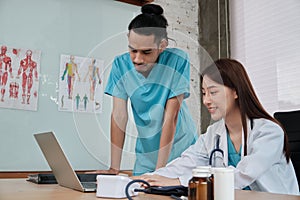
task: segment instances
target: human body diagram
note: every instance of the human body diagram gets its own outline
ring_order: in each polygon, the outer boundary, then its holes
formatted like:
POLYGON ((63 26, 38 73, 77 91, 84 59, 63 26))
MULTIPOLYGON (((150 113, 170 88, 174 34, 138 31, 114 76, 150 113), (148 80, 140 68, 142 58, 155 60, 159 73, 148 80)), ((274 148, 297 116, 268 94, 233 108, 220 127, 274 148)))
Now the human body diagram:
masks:
POLYGON ((92 59, 92 61, 91 65, 88 66, 88 70, 84 79, 84 83, 85 82, 87 77, 88 77, 90 84, 90 100, 93 101, 94 101, 95 91, 96 85, 97 83, 101 84, 102 82, 101 78, 100 77, 99 67, 97 66, 96 65, 96 59, 92 59), (97 80, 98 78, 98 82, 97 80))
POLYGON ((61 78, 63 82, 64 78, 65 80, 65 75, 67 74, 68 93, 68 98, 71 99, 72 99, 73 95, 73 89, 76 76, 77 74, 78 80, 79 81, 80 81, 80 77, 78 71, 77 65, 74 60, 75 58, 75 57, 71 55, 70 57, 70 61, 65 64, 65 69, 61 78))
POLYGON ((1 102, 5 101, 4 100, 4 96, 6 91, 6 86, 8 78, 8 73, 10 73, 10 77, 13 78, 12 71, 12 67, 11 62, 12 62, 10 57, 6 55, 7 49, 7 47, 3 45, 2 47, 1 45, 0 63, 0 73, 1 91, 1 102))
POLYGON ((20 66, 18 70, 17 78, 19 78, 21 74, 22 78, 22 85, 21 83, 22 89, 22 104, 26 104, 24 103, 30 104, 31 91, 33 84, 33 80, 38 81, 37 63, 36 62, 32 60, 32 52, 31 50, 27 50, 26 53, 26 58, 22 59, 20 62, 20 66))
POLYGON ((101 75, 101 71, 103 68, 103 61, 93 58, 88 58, 70 55, 61 55, 61 61, 60 70, 61 74, 59 88, 59 108, 58 106, 59 111, 82 112, 95 113, 101 113, 102 109, 103 89, 101 75))
POLYGON ((24 49, 19 49, 8 47, 5 45, 1 45, 0 64, 0 78, 1 88, 0 103, 0 107, 5 108, 10 108, 28 110, 37 110, 38 95, 39 79, 40 59, 41 52, 40 50, 24 49))

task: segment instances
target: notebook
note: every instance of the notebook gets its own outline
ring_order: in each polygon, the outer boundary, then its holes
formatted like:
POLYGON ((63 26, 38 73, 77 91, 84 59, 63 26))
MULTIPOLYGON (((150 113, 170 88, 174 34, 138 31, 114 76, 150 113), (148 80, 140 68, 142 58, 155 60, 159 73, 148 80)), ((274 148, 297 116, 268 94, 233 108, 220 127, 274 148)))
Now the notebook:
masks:
MULTIPOLYGON (((41 150, 51 169, 53 174, 54 174, 55 178, 59 185, 65 187, 84 192, 95 192, 97 187, 96 182, 96 178, 94 182, 81 182, 72 167, 58 141, 53 132, 47 132, 43 133, 33 134, 41 150)), ((94 176, 94 174, 88 174, 94 176)))

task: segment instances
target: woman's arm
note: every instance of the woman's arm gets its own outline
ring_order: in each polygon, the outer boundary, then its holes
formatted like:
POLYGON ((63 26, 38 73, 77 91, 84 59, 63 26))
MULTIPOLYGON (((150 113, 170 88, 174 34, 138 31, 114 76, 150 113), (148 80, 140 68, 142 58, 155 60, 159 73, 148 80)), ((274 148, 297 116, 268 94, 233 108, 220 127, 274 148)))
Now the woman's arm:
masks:
POLYGON ((248 144, 248 155, 241 158, 241 160, 238 164, 235 170, 235 187, 240 189, 248 186, 262 176, 273 167, 283 162, 287 162, 283 158, 283 150, 284 137, 283 130, 276 124, 270 121, 266 120, 256 120, 254 124, 256 124, 256 127, 254 126, 253 130, 250 134, 248 144))
POLYGON ((175 186, 180 185, 180 183, 179 178, 169 178, 164 176, 156 175, 140 175, 142 176, 138 176, 130 177, 135 180, 138 179, 144 180, 148 182, 151 186, 175 186))

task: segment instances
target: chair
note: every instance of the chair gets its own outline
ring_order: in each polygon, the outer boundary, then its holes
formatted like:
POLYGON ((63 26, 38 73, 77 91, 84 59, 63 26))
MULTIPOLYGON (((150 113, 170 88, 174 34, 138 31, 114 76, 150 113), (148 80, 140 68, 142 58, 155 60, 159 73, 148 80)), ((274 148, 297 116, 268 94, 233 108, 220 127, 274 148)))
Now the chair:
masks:
POLYGON ((277 112, 274 113, 274 118, 276 119, 282 124, 286 131, 288 136, 289 143, 289 147, 291 154, 291 159, 293 163, 297 178, 299 187, 300 187, 300 110, 296 110, 298 111, 277 112))

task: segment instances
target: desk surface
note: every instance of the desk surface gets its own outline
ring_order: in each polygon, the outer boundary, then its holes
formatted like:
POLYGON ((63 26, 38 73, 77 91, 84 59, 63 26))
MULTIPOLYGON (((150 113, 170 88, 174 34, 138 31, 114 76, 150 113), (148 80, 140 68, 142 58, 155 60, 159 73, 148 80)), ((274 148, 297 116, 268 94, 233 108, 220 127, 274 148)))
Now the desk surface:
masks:
MULTIPOLYGON (((84 193, 80 192, 70 189, 62 187, 56 184, 45 185, 28 182, 24 179, 0 179, 0 199, 3 200, 51 200, 63 200, 67 199, 78 200, 100 200, 104 198, 97 198, 95 193, 84 193)), ((300 200, 300 196, 284 195, 275 194, 260 192, 249 191, 245 191, 235 190, 235 200, 247 200, 251 199, 260 200, 300 200)), ((153 195, 149 195, 141 193, 133 199, 137 200, 171 200, 172 198, 165 196, 153 195)))

